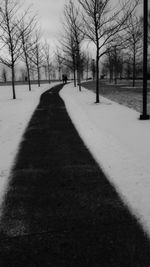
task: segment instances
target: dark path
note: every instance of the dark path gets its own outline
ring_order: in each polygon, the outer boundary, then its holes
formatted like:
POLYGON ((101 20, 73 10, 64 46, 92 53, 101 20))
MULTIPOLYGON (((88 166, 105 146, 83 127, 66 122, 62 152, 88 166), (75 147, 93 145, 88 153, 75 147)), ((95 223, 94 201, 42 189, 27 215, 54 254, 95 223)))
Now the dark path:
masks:
POLYGON ((33 116, 29 124, 20 147, 17 160, 13 170, 9 190, 6 197, 4 214, 2 219, 0 231, 0 267, 34 266, 69 267, 150 267, 150 244, 133 217, 129 213, 119 198, 117 194, 98 167, 79 137, 68 116, 63 102, 58 95, 58 91, 63 87, 60 85, 42 95, 40 103, 33 116))

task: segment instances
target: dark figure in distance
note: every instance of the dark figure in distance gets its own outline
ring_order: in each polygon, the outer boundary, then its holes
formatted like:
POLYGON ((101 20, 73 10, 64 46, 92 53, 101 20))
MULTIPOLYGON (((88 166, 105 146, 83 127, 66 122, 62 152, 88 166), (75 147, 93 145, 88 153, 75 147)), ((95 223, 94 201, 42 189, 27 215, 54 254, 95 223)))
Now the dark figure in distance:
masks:
POLYGON ((65 83, 66 85, 67 81, 67 75, 63 74, 62 76, 63 84, 65 83))

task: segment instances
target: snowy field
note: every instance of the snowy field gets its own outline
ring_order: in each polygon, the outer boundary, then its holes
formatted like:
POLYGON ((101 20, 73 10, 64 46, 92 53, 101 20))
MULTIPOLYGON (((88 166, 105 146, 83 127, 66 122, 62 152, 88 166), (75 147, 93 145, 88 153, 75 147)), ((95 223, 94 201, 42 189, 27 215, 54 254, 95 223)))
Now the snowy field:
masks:
POLYGON ((14 101, 12 98, 12 90, 11 86, 0 86, 0 208, 1 208, 4 195, 7 188, 8 183, 8 179, 15 157, 17 153, 17 149, 21 140, 22 136, 31 117, 35 109, 39 102, 40 95, 54 85, 57 83, 52 83, 50 84, 42 84, 40 88, 36 85, 32 85, 32 90, 30 93, 27 85, 16 86, 16 98, 14 101))
POLYGON ((139 118, 140 113, 134 110, 102 97, 101 98, 101 104, 95 104, 95 94, 88 90, 82 88, 82 92, 70 85, 66 85, 60 94, 66 105, 69 114, 73 122, 85 144, 89 149, 97 162, 101 167, 110 181, 115 187, 124 202, 129 208, 131 212, 135 215, 145 231, 150 235, 150 121, 140 121, 139 118))
MULTIPOLYGON (((75 88, 71 84, 67 84, 60 93, 66 105, 69 114, 82 139, 93 155, 98 164, 100 165, 110 181, 113 184, 123 200, 128 206, 133 214, 137 217, 145 230, 150 235, 150 147, 150 121, 138 121, 139 113, 105 98, 101 97, 101 104, 94 104, 95 98, 95 94, 88 90, 82 88, 82 92, 75 88)), ((27 86, 16 86, 16 100, 12 100, 12 92, 11 87, 0 87, 0 208, 8 185, 8 178, 17 153, 17 150, 23 134, 32 115, 39 101, 40 95, 45 91, 57 83, 43 85, 39 89, 36 85, 32 86, 32 91, 29 92, 27 86)))
MULTIPOLYGON (((100 93, 102 96, 107 98, 118 103, 133 109, 141 113, 142 113, 143 103, 143 90, 142 81, 136 80, 136 86, 132 88, 132 81, 126 80, 118 80, 117 85, 113 83, 111 83, 106 80, 100 80, 100 93)), ((83 88, 84 87, 95 92, 96 88, 96 86, 95 81, 91 81, 85 82, 84 80, 83 84, 83 88)), ((149 115, 150 113, 150 81, 148 81, 148 85, 147 102, 147 109, 149 115)))

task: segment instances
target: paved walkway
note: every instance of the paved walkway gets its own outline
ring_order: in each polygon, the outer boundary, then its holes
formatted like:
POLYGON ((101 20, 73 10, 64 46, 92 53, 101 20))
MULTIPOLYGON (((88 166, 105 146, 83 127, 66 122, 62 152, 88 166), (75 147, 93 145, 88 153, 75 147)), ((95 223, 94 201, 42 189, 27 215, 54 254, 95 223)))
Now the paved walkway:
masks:
POLYGON ((91 156, 80 138, 67 114, 64 104, 58 94, 63 85, 58 85, 42 95, 41 100, 32 118, 24 135, 10 179, 10 184, 4 205, 4 210, 0 228, 0 266, 4 267, 30 266, 73 267, 150 267, 150 243, 140 228, 134 217, 132 217, 118 196, 115 190, 110 184, 91 156))

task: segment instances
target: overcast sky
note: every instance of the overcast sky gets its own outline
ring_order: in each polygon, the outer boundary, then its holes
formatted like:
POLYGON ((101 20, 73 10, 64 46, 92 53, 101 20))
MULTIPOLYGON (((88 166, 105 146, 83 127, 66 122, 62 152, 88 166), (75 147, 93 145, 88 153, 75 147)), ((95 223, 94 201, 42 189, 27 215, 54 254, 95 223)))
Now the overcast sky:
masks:
MULTIPOLYGON (((60 33, 62 32, 62 21, 61 19, 63 15, 63 10, 64 6, 67 1, 68 0, 24 0, 25 6, 26 7, 30 6, 32 3, 32 9, 36 14, 37 12, 39 20, 39 24, 41 27, 42 33, 44 38, 50 43, 53 48, 55 48, 55 46, 60 37, 60 33)), ((120 0, 111 0, 111 4, 115 4, 120 0)))
POLYGON ((39 21, 39 25, 41 26, 43 37, 49 41, 52 45, 56 45, 55 44, 60 35, 62 23, 61 22, 61 17, 63 12, 63 8, 65 4, 66 0, 25 0, 25 6, 28 6, 32 4, 32 10, 36 10, 35 11, 38 15, 39 21))

